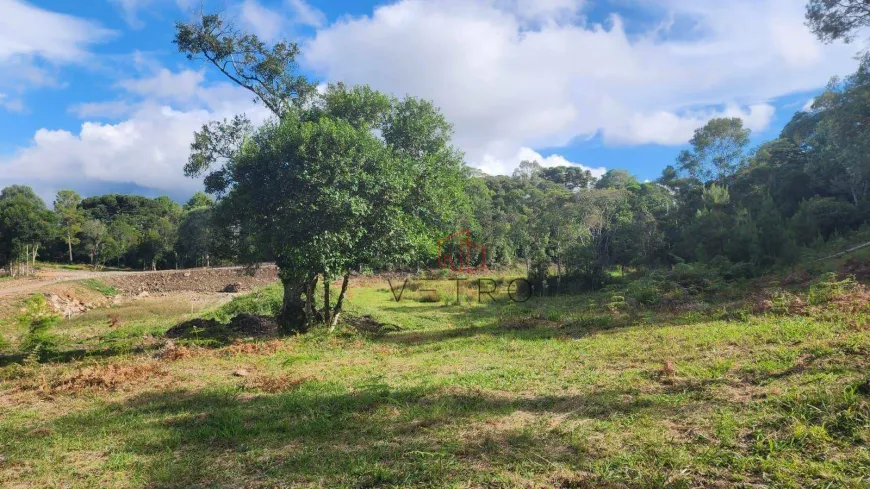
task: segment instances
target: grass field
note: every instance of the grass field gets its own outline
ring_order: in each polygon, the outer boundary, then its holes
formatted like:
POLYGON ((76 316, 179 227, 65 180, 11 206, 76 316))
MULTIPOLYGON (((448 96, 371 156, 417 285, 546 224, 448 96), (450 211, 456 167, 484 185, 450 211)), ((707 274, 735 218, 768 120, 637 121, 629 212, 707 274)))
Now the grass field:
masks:
MULTIPOLYGON (((502 291, 497 305, 463 284, 457 306, 455 281, 409 284, 398 303, 386 282, 372 279, 351 284, 347 324, 332 334, 319 330, 297 337, 205 346, 194 338, 168 352, 160 335, 174 324, 199 315, 221 317, 235 310, 269 310, 281 293, 275 286, 222 306, 214 300, 153 298, 86 313, 56 327, 63 354, 48 363, 6 362, 0 394, 0 479, 4 487, 525 487, 531 488, 684 487, 870 487, 870 330, 865 297, 809 299, 805 290, 793 293, 816 305, 788 313, 752 313, 750 304, 696 302, 682 309, 640 309, 615 306, 613 292, 569 297, 533 298, 521 304, 508 302, 502 291)), ((23 333, 9 321, 2 331, 14 340, 23 333)), ((397 295, 402 284, 392 281, 397 295)))

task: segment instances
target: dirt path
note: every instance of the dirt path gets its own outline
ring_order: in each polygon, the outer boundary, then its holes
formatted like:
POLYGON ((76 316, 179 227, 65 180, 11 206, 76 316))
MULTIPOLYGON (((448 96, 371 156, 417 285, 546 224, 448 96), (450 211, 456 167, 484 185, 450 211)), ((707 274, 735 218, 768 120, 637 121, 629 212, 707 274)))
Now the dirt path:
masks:
POLYGON ((110 271, 98 272, 82 270, 66 270, 48 269, 40 270, 35 277, 27 277, 0 281, 0 299, 4 299, 24 295, 28 295, 45 286, 56 283, 94 278, 100 278, 130 276, 145 277, 151 275, 182 274, 189 276, 191 272, 206 271, 240 270, 244 268, 239 266, 223 267, 190 269, 147 271, 110 271))
POLYGON ((0 298, 12 297, 29 294, 47 285, 63 281, 84 279, 100 273, 97 272, 54 270, 39 271, 35 277, 29 277, 5 280, 0 283, 0 298))

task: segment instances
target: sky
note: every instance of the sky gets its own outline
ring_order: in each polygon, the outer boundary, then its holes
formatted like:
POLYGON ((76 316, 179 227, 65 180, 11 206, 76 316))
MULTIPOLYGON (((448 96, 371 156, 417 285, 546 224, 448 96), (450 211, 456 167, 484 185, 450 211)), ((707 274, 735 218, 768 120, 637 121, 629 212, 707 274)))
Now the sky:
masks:
MULTIPOLYGON (((287 39, 300 45, 299 70, 318 83, 366 84, 397 96, 410 95, 432 100, 454 126, 454 144, 465 153, 467 163, 491 174, 510 174, 522 160, 536 160, 545 165, 580 165, 599 175, 611 168, 625 168, 642 180, 654 180, 685 146, 695 130, 714 117, 740 117, 753 132, 753 145, 775 137, 787 121, 819 94, 831 77, 847 75, 856 69, 856 45, 820 44, 803 24, 804 0, 383 0, 205 0, 204 9, 219 12, 268 42, 287 39)), ((0 185, 29 184, 50 204, 57 190, 71 188, 86 196, 118 192, 186 199, 203 184, 182 174, 193 132, 206 122, 245 113, 254 121, 263 121, 270 115, 245 92, 202 63, 188 60, 173 46, 174 22, 190 20, 201 5, 201 0, 0 0, 0 185)))

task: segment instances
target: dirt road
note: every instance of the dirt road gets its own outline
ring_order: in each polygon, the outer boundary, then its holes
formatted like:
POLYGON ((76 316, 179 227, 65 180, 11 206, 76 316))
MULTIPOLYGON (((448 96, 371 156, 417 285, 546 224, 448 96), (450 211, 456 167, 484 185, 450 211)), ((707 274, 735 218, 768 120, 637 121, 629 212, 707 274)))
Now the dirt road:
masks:
MULTIPOLYGON (((173 270, 143 271, 111 271, 97 272, 81 270, 69 270, 47 269, 40 270, 35 277, 29 277, 13 279, 7 279, 0 281, 0 299, 15 297, 31 294, 45 286, 60 282, 80 280, 92 278, 104 279, 118 277, 134 277, 141 278, 145 283, 155 281, 155 275, 157 282, 166 283, 159 277, 173 276, 177 278, 181 276, 191 278, 185 279, 189 283, 200 281, 206 281, 206 276, 212 276, 217 274, 223 277, 223 285, 238 280, 231 274, 224 274, 223 271, 238 271, 244 268, 239 266, 225 267, 173 270)), ((126 288, 117 283, 121 289, 126 288)), ((133 281, 138 284, 138 279, 133 281)))
MULTIPOLYGON (((100 272, 79 271, 69 270, 42 270, 34 277, 28 277, 12 279, 7 279, 0 281, 0 298, 8 297, 12 297, 29 294, 47 285, 58 282, 72 280, 79 280, 99 276, 100 272)), ((105 272, 108 273, 137 273, 135 272, 105 272)))

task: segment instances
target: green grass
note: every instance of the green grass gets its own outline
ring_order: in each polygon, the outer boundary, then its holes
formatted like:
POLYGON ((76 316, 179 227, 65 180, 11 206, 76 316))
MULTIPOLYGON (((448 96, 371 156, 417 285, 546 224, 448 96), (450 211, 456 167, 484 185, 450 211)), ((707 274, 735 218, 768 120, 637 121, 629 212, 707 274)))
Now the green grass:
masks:
MULTIPOLYGON (((370 315, 400 330, 362 333, 346 326, 331 335, 322 330, 269 343, 192 350, 190 355, 128 378, 113 388, 42 389, 91 369, 100 376, 122 375, 108 366, 150 365, 160 332, 192 315, 184 301, 146 301, 89 313, 64 323, 57 332, 91 354, 84 360, 4 367, 0 425, 0 478, 13 486, 126 487, 702 487, 869 487, 870 386, 866 386, 870 354, 867 311, 846 314, 825 306, 805 316, 732 314, 715 304, 696 310, 607 310, 614 293, 533 299, 521 304, 507 302, 502 289, 496 296, 500 303, 478 303, 474 289, 460 284, 460 304, 455 304, 456 282, 441 281, 410 286, 398 303, 385 283, 372 282, 350 287, 348 315, 370 315), (123 316, 122 322, 111 331, 105 320, 109 312, 123 316), (435 288, 441 302, 428 302, 421 290, 435 288), (660 372, 668 361, 674 368, 673 375, 660 372)), ((213 317, 272 310, 281 289, 272 287, 205 312, 213 317)))
POLYGON ((114 287, 98 280, 94 279, 89 279, 81 282, 87 288, 108 297, 119 295, 119 291, 114 287))

